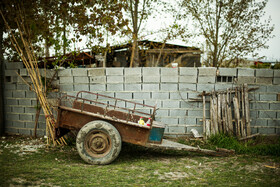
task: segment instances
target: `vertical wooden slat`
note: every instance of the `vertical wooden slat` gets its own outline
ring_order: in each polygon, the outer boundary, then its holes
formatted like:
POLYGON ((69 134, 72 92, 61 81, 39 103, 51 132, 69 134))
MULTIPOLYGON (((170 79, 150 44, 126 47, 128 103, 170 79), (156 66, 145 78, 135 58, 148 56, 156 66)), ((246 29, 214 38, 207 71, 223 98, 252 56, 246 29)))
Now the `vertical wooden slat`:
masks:
POLYGON ((245 99, 245 107, 246 113, 245 111, 246 121, 246 125, 247 129, 246 127, 247 132, 247 136, 250 136, 251 134, 250 119, 250 109, 249 102, 248 89, 248 85, 246 84, 244 85, 245 99))
POLYGON ((236 136, 240 136, 240 115, 239 106, 239 102, 237 96, 234 96, 233 101, 234 106, 235 122, 236 132, 236 136))
POLYGON ((216 135, 219 131, 218 132, 218 127, 217 116, 218 118, 217 111, 217 100, 216 93, 213 93, 213 97, 212 102, 213 106, 212 104, 213 109, 212 107, 213 119, 213 128, 215 132, 216 135))
POLYGON ((204 90, 202 94, 203 106, 203 136, 206 137, 206 109, 205 96, 205 92, 204 90))
POLYGON ((226 99, 227 101, 226 94, 223 94, 222 97, 222 110, 223 126, 223 132, 226 133, 228 132, 228 120, 227 117, 228 119, 227 110, 226 107, 227 109, 227 104, 226 99))
POLYGON ((210 137, 211 133, 211 121, 210 120, 206 120, 205 124, 205 128, 206 134, 205 132, 206 137, 205 135, 206 139, 209 137, 210 137))
POLYGON ((220 133, 223 132, 222 123, 222 119, 221 121, 222 117, 222 101, 221 94, 218 94, 217 103, 217 120, 218 130, 220 133))

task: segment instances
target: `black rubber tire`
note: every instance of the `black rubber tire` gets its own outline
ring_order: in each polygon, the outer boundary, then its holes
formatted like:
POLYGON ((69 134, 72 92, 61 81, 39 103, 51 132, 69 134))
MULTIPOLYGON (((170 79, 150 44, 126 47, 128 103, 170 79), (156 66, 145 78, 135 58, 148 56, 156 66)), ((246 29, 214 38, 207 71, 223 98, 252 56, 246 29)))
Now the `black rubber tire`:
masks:
POLYGON ((76 140, 76 146, 79 154, 82 159, 86 162, 90 164, 98 165, 102 165, 109 164, 117 158, 121 150, 122 140, 121 142, 121 137, 117 129, 112 125, 105 121, 97 120, 88 123, 82 127, 78 133, 76 140))

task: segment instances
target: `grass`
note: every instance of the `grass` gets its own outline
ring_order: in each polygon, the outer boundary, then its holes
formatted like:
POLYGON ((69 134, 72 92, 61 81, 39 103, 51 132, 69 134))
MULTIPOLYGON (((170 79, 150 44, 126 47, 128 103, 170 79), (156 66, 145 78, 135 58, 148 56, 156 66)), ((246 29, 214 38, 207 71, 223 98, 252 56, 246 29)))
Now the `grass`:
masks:
POLYGON ((185 152, 171 151, 160 151, 127 144, 123 144, 122 151, 116 161, 109 165, 101 166, 89 165, 84 162, 79 156, 74 145, 62 147, 40 149, 36 152, 28 152, 22 155, 21 146, 31 141, 29 138, 12 138, 0 139, 0 183, 2 186, 15 185, 21 185, 60 186, 156 186, 191 186, 196 185, 200 186, 204 185, 219 186, 249 186, 253 185, 276 186, 280 181, 279 157, 272 156, 248 155, 237 155, 230 157, 213 157, 185 152))

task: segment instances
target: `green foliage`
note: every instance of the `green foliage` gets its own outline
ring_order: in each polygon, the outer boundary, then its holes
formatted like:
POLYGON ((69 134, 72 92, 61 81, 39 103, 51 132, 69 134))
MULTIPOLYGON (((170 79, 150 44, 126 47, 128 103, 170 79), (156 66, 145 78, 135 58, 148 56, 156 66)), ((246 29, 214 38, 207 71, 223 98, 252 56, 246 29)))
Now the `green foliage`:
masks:
POLYGON ((280 69, 280 63, 276 63, 273 68, 274 69, 280 69))
POLYGON ((263 68, 267 69, 271 68, 271 64, 269 63, 257 63, 256 65, 252 65, 251 68, 261 69, 265 69, 263 68))

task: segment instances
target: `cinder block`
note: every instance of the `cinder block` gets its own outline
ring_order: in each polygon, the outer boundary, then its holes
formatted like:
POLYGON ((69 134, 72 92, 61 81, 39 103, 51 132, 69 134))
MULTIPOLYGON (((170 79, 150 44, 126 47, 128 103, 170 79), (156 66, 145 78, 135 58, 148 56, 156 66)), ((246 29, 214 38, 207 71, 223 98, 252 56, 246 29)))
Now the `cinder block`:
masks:
POLYGON ((179 76, 179 83, 197 83, 197 76, 193 75, 195 76, 179 76))
POLYGON ((20 75, 23 76, 28 76, 28 72, 27 69, 20 69, 19 72, 20 75))
POLYGON ((26 94, 25 96, 25 91, 13 91, 13 97, 16 98, 25 98, 26 94))
POLYGON ((106 75, 113 76, 117 76, 124 75, 124 68, 106 68, 106 75))
POLYGON ((59 84, 73 84, 73 81, 74 83, 73 77, 59 77, 59 84))
POLYGON ((142 81, 142 79, 140 75, 136 76, 138 75, 134 76, 136 75, 131 75, 133 76, 125 76, 124 79, 125 77, 125 82, 128 83, 141 83, 142 81))
POLYGON ((186 131, 186 127, 184 126, 169 126, 169 133, 185 133, 186 131))
POLYGON ((32 135, 32 131, 29 129, 17 129, 19 130, 19 134, 24 135, 28 135, 28 136, 32 135))
MULTIPOLYGON (((126 102, 126 108, 134 109, 135 104, 134 103, 126 102)), ((140 104, 144 104, 144 100, 134 100, 132 101, 140 104)), ((144 108, 142 106, 138 105, 136 105, 136 109, 139 108, 144 108)))
POLYGON ((159 100, 165 99, 169 99, 169 93, 167 92, 152 92, 152 99, 161 99, 159 100))
POLYGON ((4 72, 5 76, 19 76, 17 75, 18 71, 19 70, 5 70, 4 72))
POLYGON ((124 85, 125 91, 141 91, 141 84, 126 84, 124 85))
POLYGON ((237 80, 237 84, 246 84, 244 83, 250 84, 254 84, 255 82, 255 77, 251 76, 238 76, 237 80))
POLYGON ((162 74, 161 78, 161 82, 166 83, 177 83, 178 81, 178 76, 176 75, 169 75, 163 76, 162 74))
POLYGON ((26 106, 31 106, 31 100, 29 99, 20 99, 19 101, 18 99, 19 105, 26 106))
POLYGON ((14 91, 9 90, 5 90, 4 93, 4 97, 7 98, 12 98, 13 97, 13 93, 14 91))
POLYGON ((185 116, 186 116, 186 109, 173 109, 169 111, 170 116, 182 116, 180 117, 185 116))
POLYGON ((198 89, 196 87, 198 86, 195 84, 191 84, 179 83, 179 90, 182 91, 195 91, 198 89))
POLYGON ((95 77, 90 77, 89 79, 90 83, 99 84, 105 84, 106 82, 106 76, 93 76, 95 77))
MULTIPOLYGON (((24 128, 25 127, 25 123, 22 121, 13 121, 13 127, 16 128, 24 128)), ((31 128, 34 128, 34 124, 33 122, 33 127, 31 128)))
POLYGON ((32 106, 34 107, 24 107, 24 110, 26 114, 35 114, 36 112, 36 106, 32 106))
POLYGON ((272 78, 266 78, 262 77, 260 78, 256 78, 256 84, 272 84, 272 78))
POLYGON ((89 85, 85 84, 81 84, 77 85, 74 85, 74 91, 89 91, 89 85))
POLYGON ((143 91, 159 91, 159 84, 144 84, 142 85, 143 87, 142 86, 143 91))
POLYGON ((172 127, 174 125, 178 125, 179 121, 177 117, 160 117, 160 121, 165 124, 166 124, 170 127, 172 127))
POLYGON ((26 96, 24 97, 29 98, 37 98, 37 96, 35 92, 33 91, 26 91, 26 96))
POLYGON ((5 126, 6 128, 9 127, 13 127, 13 121, 9 121, 11 120, 8 121, 6 118, 5 122, 5 126))
POLYGON ((90 68, 92 69, 88 69, 88 76, 94 77, 99 76, 97 77, 101 76, 105 76, 105 69, 103 68, 90 68))
POLYGON ((190 116, 194 116, 192 117, 196 116, 194 117, 199 117, 203 116, 203 111, 201 110, 188 110, 187 114, 185 115, 190 116))
POLYGON ((160 83, 160 90, 163 91, 177 91, 178 89, 178 84, 171 84, 165 83, 167 84, 162 83, 161 85, 160 83))
POLYGON ((16 84, 12 84, 6 83, 4 85, 5 90, 15 90, 16 88, 16 84))
POLYGON ((74 77, 74 83, 78 83, 85 84, 89 83, 89 77, 85 76, 87 77, 78 76, 80 77, 74 77))
POLYGON ((216 71, 219 73, 216 73, 220 76, 235 76, 233 77, 237 76, 237 69, 235 68, 220 68, 216 71))
POLYGON ((274 120, 270 119, 268 120, 268 124, 266 125, 270 126, 279 127, 280 121, 280 119, 272 119, 274 120))
POLYGON ((58 72, 58 77, 71 77, 72 75, 72 69, 59 69, 58 72))
POLYGON ((272 78, 273 76, 273 70, 271 69, 258 69, 254 70, 256 71, 256 77, 261 77, 272 78))
POLYGON ((99 94, 111 97, 115 97, 115 93, 113 92, 101 92, 97 93, 99 94))
POLYGON ((179 108, 180 106, 180 101, 176 101, 166 100, 167 101, 163 101, 163 108, 179 108))
POLYGON ((107 91, 124 91, 124 88, 123 84, 107 84, 107 91))
POLYGON ((198 71, 198 69, 196 68, 184 67, 180 67, 179 70, 179 74, 182 75, 193 76, 197 77, 198 71))
POLYGON ((273 70, 274 74, 273 72, 274 77, 276 77, 280 78, 280 70, 278 69, 273 70))
POLYGON ((270 85, 272 86, 267 86, 267 92, 270 93, 279 93, 280 91, 280 85, 278 86, 273 85, 275 86, 270 85))
POLYGON ((250 117, 251 119, 256 118, 258 118, 258 111, 252 110, 250 112, 250 117))
POLYGON ((216 82, 216 76, 199 76, 198 79, 198 83, 201 84, 201 83, 204 84, 211 83, 209 84, 214 83, 216 82))
POLYGON ((140 76, 141 78, 142 72, 142 68, 124 68, 124 75, 127 76, 140 76))
POLYGON ((24 107, 13 107, 12 109, 13 113, 26 113, 24 111, 24 107))
POLYGON ((273 84, 275 84, 279 85, 280 83, 280 78, 275 78, 277 77, 273 78, 273 84))
POLYGON ((178 68, 161 68, 161 78, 163 78, 165 76, 178 76, 178 68))
POLYGON ((259 119, 253 119, 251 122, 251 126, 267 126, 268 120, 266 119, 261 119, 257 118, 259 119))
POLYGON ((4 108, 4 112, 7 113, 8 113, 12 112, 12 107, 10 106, 5 105, 4 108))
POLYGON ((196 129, 200 135, 201 133, 202 135, 203 129, 203 127, 201 126, 187 126, 187 132, 190 133, 191 133, 192 128, 193 129, 196 129))
POLYGON ((23 68, 23 63, 21 62, 6 62, 5 65, 5 69, 8 70, 12 70, 19 69, 23 68))
POLYGON ((57 74, 56 71, 58 70, 52 69, 45 69, 47 70, 43 69, 39 69, 40 74, 43 78, 44 77, 51 79, 54 75, 55 80, 57 78, 57 74))
POLYGON ((160 76, 159 75, 157 76, 152 76, 147 75, 143 76, 143 82, 146 83, 159 83, 160 81, 160 76))
POLYGON ((161 107, 161 101, 155 100, 144 100, 144 104, 146 105, 153 106, 161 107))
POLYGON ((264 110, 269 110, 269 103, 265 103, 261 102, 263 103, 257 102, 253 103, 251 103, 251 107, 253 107, 250 109, 264 110))
POLYGON ((28 114, 20 114, 20 118, 18 119, 25 121, 31 121, 35 120, 35 118, 34 120, 32 116, 34 115, 28 114))
POLYGON ((159 76, 160 74, 160 68, 158 67, 146 67, 142 69, 143 73, 143 77, 146 76, 159 76))
POLYGON ((18 134, 19 132, 20 131, 16 128, 14 128, 8 127, 10 128, 5 128, 5 132, 7 133, 14 134, 18 134))
MULTIPOLYGON (((280 103, 270 103, 270 108, 269 106, 270 110, 280 110, 280 103)), ((279 115, 279 117, 280 117, 280 116, 279 115)))
POLYGON ((63 92, 69 92, 74 91, 74 86, 71 84, 64 84, 66 85, 61 84, 63 85, 59 85, 60 91, 63 92))
POLYGON ((91 92, 106 91, 106 85, 104 84, 92 84, 94 85, 90 85, 90 90, 91 92))
POLYGON ((128 100, 132 99, 132 93, 130 92, 117 92, 116 94, 116 98, 124 99, 128 100))
POLYGON ((213 67, 199 67, 198 70, 199 74, 197 75, 202 76, 216 76, 217 68, 213 67))
POLYGON ((260 94, 260 101, 277 101, 277 95, 275 94, 260 94))
POLYGON ((15 120, 19 120, 20 118, 19 119, 19 114, 13 114, 12 113, 4 115, 6 116, 6 120, 15 121, 15 120))
POLYGON ((198 84, 197 87, 197 91, 201 92, 203 91, 210 92, 208 91, 213 91, 214 89, 214 84, 198 84))
POLYGON ((151 97, 151 93, 149 92, 136 92, 134 93, 133 94, 133 99, 150 99, 151 97))
POLYGON ((160 109, 156 111, 156 116, 159 117, 165 117, 169 116, 169 110, 167 109, 160 109))
POLYGON ((215 84, 215 90, 218 90, 216 91, 220 90, 224 90, 224 91, 228 89, 229 88, 234 88, 235 86, 231 84, 219 83, 220 84, 215 84))
POLYGON ((75 68, 71 70, 73 71, 72 72, 73 76, 80 76, 84 77, 88 76, 88 72, 86 71, 89 69, 85 68, 75 68))
POLYGON ((255 70, 254 69, 244 68, 239 68, 237 69, 238 75, 238 77, 249 77, 247 76, 251 77, 254 77, 255 75, 255 70))
POLYGON ((124 76, 107 76, 107 83, 123 83, 124 82, 123 77, 124 76))
POLYGON ((275 128, 258 128, 258 132, 261 134, 267 134, 265 135, 271 134, 275 134, 275 128))
POLYGON ((28 85, 24 84, 16 84, 16 89, 19 90, 30 90, 30 87, 28 85))
POLYGON ((276 111, 259 111, 259 118, 276 118, 276 111))

